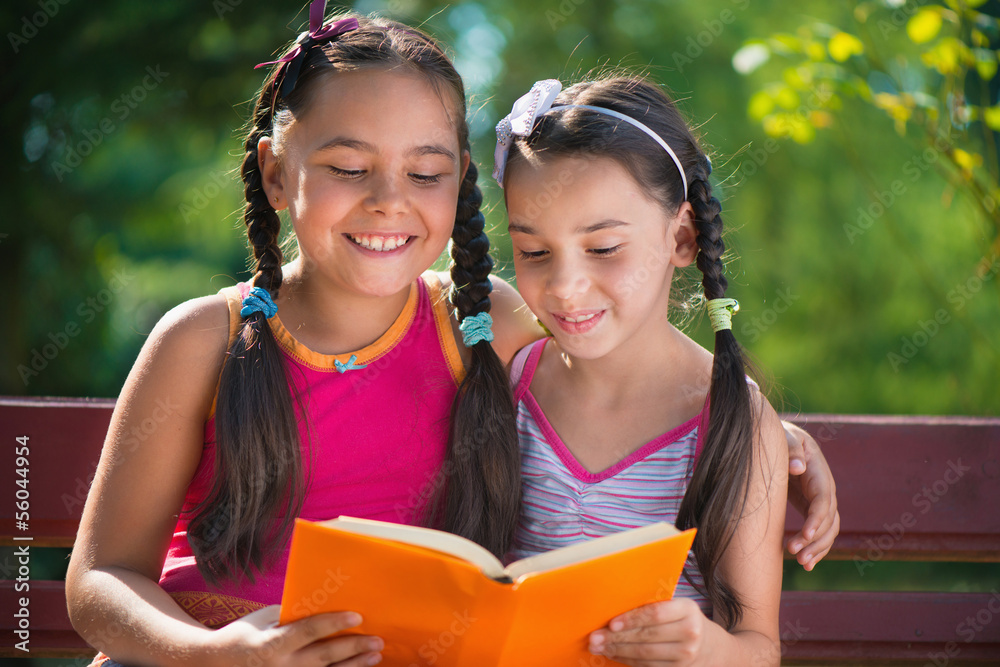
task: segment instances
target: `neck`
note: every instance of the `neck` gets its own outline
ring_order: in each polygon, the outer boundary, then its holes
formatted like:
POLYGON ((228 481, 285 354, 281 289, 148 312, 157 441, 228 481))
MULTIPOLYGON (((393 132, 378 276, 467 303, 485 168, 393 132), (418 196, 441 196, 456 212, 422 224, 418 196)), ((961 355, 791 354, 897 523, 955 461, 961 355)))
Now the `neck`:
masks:
POLYGON ((387 331, 403 310, 409 296, 410 286, 395 294, 387 296, 371 296, 344 289, 321 274, 305 270, 301 259, 296 259, 283 269, 284 278, 278 301, 279 316, 290 333, 307 347, 323 354, 340 354, 360 349, 374 342, 387 331))

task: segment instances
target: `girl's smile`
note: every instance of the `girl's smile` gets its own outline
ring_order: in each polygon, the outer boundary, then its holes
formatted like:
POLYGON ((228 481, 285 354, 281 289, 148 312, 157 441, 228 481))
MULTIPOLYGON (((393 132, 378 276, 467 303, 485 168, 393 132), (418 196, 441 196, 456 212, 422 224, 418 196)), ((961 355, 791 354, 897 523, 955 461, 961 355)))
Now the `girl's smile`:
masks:
POLYGON ((375 256, 388 254, 397 251, 402 251, 403 248, 413 237, 407 234, 374 234, 366 233, 356 234, 348 233, 344 235, 363 251, 367 251, 375 254, 375 256))
POLYGON ((573 312, 552 312, 551 315, 562 330, 571 334, 580 334, 588 332, 592 329, 600 322, 606 310, 591 310, 587 311, 581 310, 573 312))

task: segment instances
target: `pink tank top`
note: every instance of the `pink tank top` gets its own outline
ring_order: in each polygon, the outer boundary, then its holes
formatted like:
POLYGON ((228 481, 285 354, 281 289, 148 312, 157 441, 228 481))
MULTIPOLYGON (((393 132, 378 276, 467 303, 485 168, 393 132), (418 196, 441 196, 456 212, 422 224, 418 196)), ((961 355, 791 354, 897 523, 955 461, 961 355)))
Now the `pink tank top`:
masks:
MULTIPOLYGON (((302 393, 312 433, 311 443, 301 423, 302 459, 307 485, 301 519, 324 520, 343 515, 410 524, 421 523, 430 496, 439 486, 449 431, 451 406, 464 372, 439 279, 432 273, 426 273, 412 286, 405 307, 388 331, 372 344, 354 352, 337 355, 322 355, 306 348, 292 337, 276 315, 268 321, 284 352, 291 390, 302 393), (356 364, 367 368, 337 372, 335 360, 345 364, 356 354, 356 364)), ((166 558, 159 584, 194 617, 214 628, 263 606, 280 602, 289 544, 273 546, 281 553, 271 569, 259 574, 254 583, 229 584, 210 590, 198 571, 187 538, 188 515, 181 514, 166 558)), ((185 511, 192 509, 210 491, 214 459, 214 416, 205 424, 205 445, 202 457, 186 496, 185 511)), ((250 285, 243 284, 221 290, 228 300, 233 333, 240 322, 240 303, 250 285)))

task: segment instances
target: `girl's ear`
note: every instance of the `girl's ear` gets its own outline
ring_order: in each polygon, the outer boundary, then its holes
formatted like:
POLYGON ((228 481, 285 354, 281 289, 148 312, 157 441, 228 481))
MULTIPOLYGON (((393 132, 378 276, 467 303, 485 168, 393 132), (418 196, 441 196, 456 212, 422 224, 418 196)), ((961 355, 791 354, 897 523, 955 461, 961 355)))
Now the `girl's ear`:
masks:
POLYGON ((463 150, 461 155, 460 162, 460 176, 459 183, 463 183, 471 160, 471 155, 469 150, 463 150))
POLYGON ((692 205, 686 200, 679 209, 677 214, 668 229, 674 243, 674 251, 671 258, 671 263, 678 267, 685 267, 695 261, 698 252, 696 224, 692 205))
POLYGON ((272 149, 272 138, 265 136, 258 141, 258 165, 261 175, 263 188, 274 210, 283 210, 288 205, 283 186, 280 164, 272 149))

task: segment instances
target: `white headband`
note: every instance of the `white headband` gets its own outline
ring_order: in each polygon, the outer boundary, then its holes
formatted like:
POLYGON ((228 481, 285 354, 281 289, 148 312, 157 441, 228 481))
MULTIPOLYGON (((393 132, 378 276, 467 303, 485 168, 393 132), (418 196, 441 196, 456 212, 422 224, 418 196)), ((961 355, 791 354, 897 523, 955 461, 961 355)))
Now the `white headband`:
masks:
POLYGON ((496 127, 497 141, 493 175, 502 188, 506 162, 514 136, 526 137, 530 135, 537 119, 552 109, 581 108, 617 118, 626 122, 641 130, 655 140, 669 155, 678 169, 683 185, 684 199, 687 200, 688 186, 685 172, 678 157, 671 147, 657 134, 647 126, 628 116, 610 109, 586 105, 564 105, 552 107, 553 102, 561 89, 561 83, 553 78, 536 82, 529 92, 515 102, 509 115, 500 121, 496 127))

